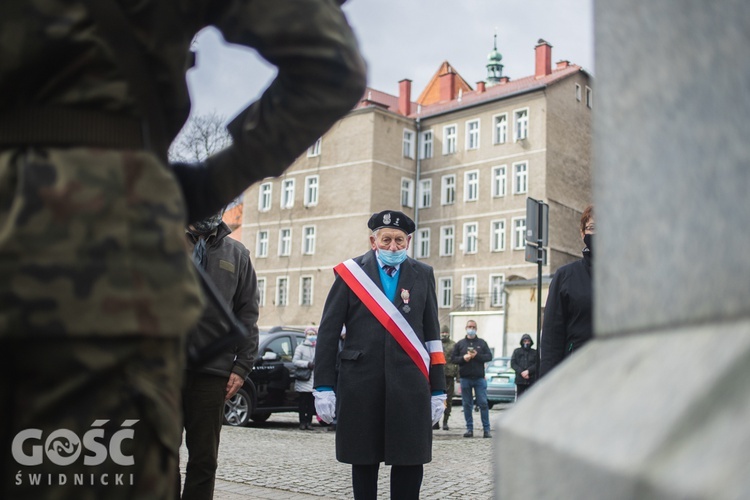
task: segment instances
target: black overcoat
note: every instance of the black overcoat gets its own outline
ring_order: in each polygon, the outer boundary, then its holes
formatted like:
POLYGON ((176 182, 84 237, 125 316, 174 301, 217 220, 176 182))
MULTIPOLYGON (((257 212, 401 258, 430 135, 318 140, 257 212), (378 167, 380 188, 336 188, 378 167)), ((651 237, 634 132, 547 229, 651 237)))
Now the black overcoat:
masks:
MULTIPOLYGON (((444 365, 431 365, 429 381, 393 337, 378 321, 341 278, 337 276, 326 301, 318 333, 315 368, 315 386, 333 386, 336 379, 336 365, 339 339, 342 328, 346 324, 346 338, 340 354, 337 393, 336 455, 340 462, 352 464, 373 464, 383 462, 390 465, 416 465, 431 462, 432 430, 430 397, 432 390, 445 390, 444 365)), ((431 267, 408 257, 400 266, 396 296, 393 303, 406 319, 422 342, 440 340, 434 275, 431 267), (401 297, 404 289, 409 291, 408 308, 401 297)), ((381 289, 378 265, 374 250, 353 259, 381 289)))

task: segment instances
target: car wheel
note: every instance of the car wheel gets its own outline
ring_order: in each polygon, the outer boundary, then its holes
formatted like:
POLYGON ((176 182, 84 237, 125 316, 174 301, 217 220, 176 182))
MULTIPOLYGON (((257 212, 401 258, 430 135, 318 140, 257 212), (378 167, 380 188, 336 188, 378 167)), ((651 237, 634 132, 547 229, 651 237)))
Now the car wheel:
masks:
POLYGON ((227 425, 236 426, 246 426, 248 423, 251 410, 251 400, 245 389, 240 389, 234 396, 225 402, 224 409, 224 420, 227 425))
POLYGON ((254 422, 258 422, 260 423, 264 422, 268 420, 271 414, 267 412, 258 412, 260 413, 255 413, 250 416, 250 417, 254 422))

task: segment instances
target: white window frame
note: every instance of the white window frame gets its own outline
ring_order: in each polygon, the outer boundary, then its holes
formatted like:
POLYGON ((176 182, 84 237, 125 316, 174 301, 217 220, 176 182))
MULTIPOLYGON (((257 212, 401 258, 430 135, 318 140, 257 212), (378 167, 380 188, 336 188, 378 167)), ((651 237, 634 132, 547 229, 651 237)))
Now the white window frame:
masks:
POLYGON ((302 226, 302 246, 301 250, 303 255, 315 255, 316 237, 316 226, 312 225, 307 226, 302 226))
POLYGON ((313 175, 305 177, 304 206, 314 206, 318 204, 319 188, 320 178, 319 180, 319 175, 313 175))
POLYGON ((314 282, 314 277, 311 275, 301 275, 299 283, 299 306, 313 306, 314 282), (309 302, 305 304, 305 280, 309 280, 309 302))
POLYGON ((514 120, 514 142, 528 138, 530 118, 529 117, 530 112, 528 107, 519 109, 513 111, 514 120))
POLYGON ((464 177, 464 202, 470 202, 477 201, 479 197, 479 170, 473 170, 465 172, 464 177))
POLYGON ((453 290, 453 277, 439 277, 438 280, 438 308, 452 308, 453 290))
POLYGON ((281 192, 280 209, 289 209, 293 208, 294 204, 295 186, 295 178, 289 179, 283 179, 281 186, 281 192))
POLYGON ((283 307, 288 306, 289 302, 289 276, 280 276, 276 278, 276 284, 275 305, 278 307, 283 307), (286 294, 282 295, 282 289, 286 294), (284 283, 284 287, 282 288, 282 282, 284 283))
POLYGON ((315 157, 320 156, 321 152, 322 141, 322 137, 316 140, 314 144, 309 147, 307 151, 307 157, 315 157))
POLYGON ((519 162, 512 163, 513 169, 513 194, 523 194, 528 193, 529 185, 529 162, 527 160, 519 162), (521 166, 525 167, 522 171, 520 168, 521 166))
POLYGON ((476 254, 478 251, 478 236, 479 226, 478 222, 468 222, 463 224, 463 254, 476 254))
POLYGON ((416 253, 416 258, 430 258, 430 250, 431 232, 430 228, 425 228, 417 230, 416 253))
POLYGON ((503 291, 505 278, 504 274, 490 274, 489 277, 490 307, 505 307, 505 295, 503 291))
POLYGON ((421 142, 420 153, 420 159, 428 159, 433 157, 433 141, 434 135, 432 130, 428 130, 421 132, 421 137, 420 144, 421 142))
POLYGON ((506 249, 506 219, 500 219, 498 220, 492 220, 490 224, 490 252, 500 252, 506 249))
POLYGON ((450 174, 442 176, 441 181, 441 205, 450 205, 455 203, 456 193, 456 174, 450 174), (449 185, 449 180, 451 181, 449 185))
POLYGON ((451 124, 443 127, 443 155, 453 154, 457 152, 457 124, 451 124))
POLYGON ((427 208, 431 207, 432 193, 432 179, 424 179, 419 181, 418 198, 418 208, 427 208))
POLYGON ((504 144, 507 142, 508 132, 508 112, 493 116, 493 144, 497 145, 500 144, 504 144))
POLYGON ((581 85, 576 83, 575 86, 575 96, 577 101, 580 102, 582 98, 582 94, 581 85))
POLYGON ((477 275, 463 275, 461 283, 461 294, 463 298, 462 306, 469 307, 473 307, 476 305, 477 295, 477 275), (473 288, 468 286, 470 280, 473 284, 473 288), (468 293, 470 289, 472 293, 468 293))
POLYGON ((586 94, 586 106, 591 109, 593 108, 593 91, 590 87, 586 86, 585 88, 586 94))
POLYGON ((526 217, 514 217, 511 222, 512 238, 513 250, 525 250, 526 244, 526 217), (522 226, 519 226, 519 222, 522 222, 522 226))
POLYGON ((258 210, 261 212, 269 211, 271 209, 272 201, 272 195, 273 185, 271 182, 263 183, 259 186, 258 210))
POLYGON ((404 129, 403 132, 403 156, 407 158, 414 159, 414 154, 415 147, 414 138, 415 134, 412 130, 404 129))
POLYGON ((259 303, 258 302, 259 307, 265 307, 266 303, 266 293, 267 281, 265 277, 258 277, 257 280, 257 284, 259 303))
POLYGON ((414 180, 406 177, 401 177, 401 205, 406 207, 413 208, 414 204, 414 180))
POLYGON ((492 198, 504 197, 507 193, 507 165, 500 165, 492 168, 492 198))
POLYGON ((279 231, 279 256, 291 256, 292 240, 292 228, 281 228, 279 231))
POLYGON ((258 230, 256 238, 256 257, 261 258, 265 258, 268 256, 269 242, 269 230, 258 230))
POLYGON ((440 245, 439 254, 441 257, 448 256, 453 256, 455 252, 455 225, 451 225, 447 226, 441 226, 440 231, 440 245))
POLYGON ((480 119, 475 119, 466 122, 466 150, 472 150, 479 149, 480 145, 480 119))

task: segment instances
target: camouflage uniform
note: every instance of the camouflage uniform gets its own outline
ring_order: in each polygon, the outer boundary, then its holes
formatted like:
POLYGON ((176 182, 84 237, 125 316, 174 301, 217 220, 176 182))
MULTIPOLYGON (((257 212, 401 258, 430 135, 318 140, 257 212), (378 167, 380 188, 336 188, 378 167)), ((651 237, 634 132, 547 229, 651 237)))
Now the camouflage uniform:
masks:
POLYGON ((189 46, 196 32, 208 25, 216 26, 229 42, 250 46, 278 67, 278 76, 262 98, 237 116, 229 127, 234 145, 207 160, 200 183, 179 185, 174 174, 146 147, 118 147, 116 133, 111 144, 28 140, 28 130, 84 128, 88 125, 35 119, 35 108, 104 112, 124 122, 142 123, 135 96, 119 68, 117 60, 80 0, 1 0, 0 5, 0 353, 2 357, 0 385, 0 443, 3 453, 1 498, 173 498, 177 484, 175 475, 179 437, 179 397, 183 360, 182 339, 201 313, 201 296, 183 241, 187 203, 204 196, 217 207, 233 198, 257 179, 279 174, 362 96, 365 70, 352 33, 336 1, 329 0, 283 3, 267 0, 119 1, 158 89, 169 140, 178 133, 190 110, 184 72, 190 64, 189 46), (40 429, 28 435, 18 438, 25 429, 40 429))
POLYGON ((446 385, 447 403, 445 411, 443 415, 443 427, 446 431, 448 428, 448 421, 451 413, 452 405, 452 401, 455 389, 455 382, 458 376, 458 366, 450 361, 450 355, 455 345, 455 341, 451 340, 450 337, 444 339, 441 334, 441 339, 444 353, 447 353, 446 358, 446 362, 444 370, 446 381, 446 385))

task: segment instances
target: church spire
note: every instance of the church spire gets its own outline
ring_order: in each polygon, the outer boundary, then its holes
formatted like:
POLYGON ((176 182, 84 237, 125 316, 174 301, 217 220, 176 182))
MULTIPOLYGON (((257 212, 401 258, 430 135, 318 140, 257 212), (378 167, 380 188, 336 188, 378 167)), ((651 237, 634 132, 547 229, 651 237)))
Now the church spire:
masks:
POLYGON ((492 86, 499 83, 502 75, 503 64, 501 64, 502 56, 497 50, 497 33, 494 34, 494 45, 493 49, 488 56, 488 62, 486 66, 487 70, 487 85, 492 86))

